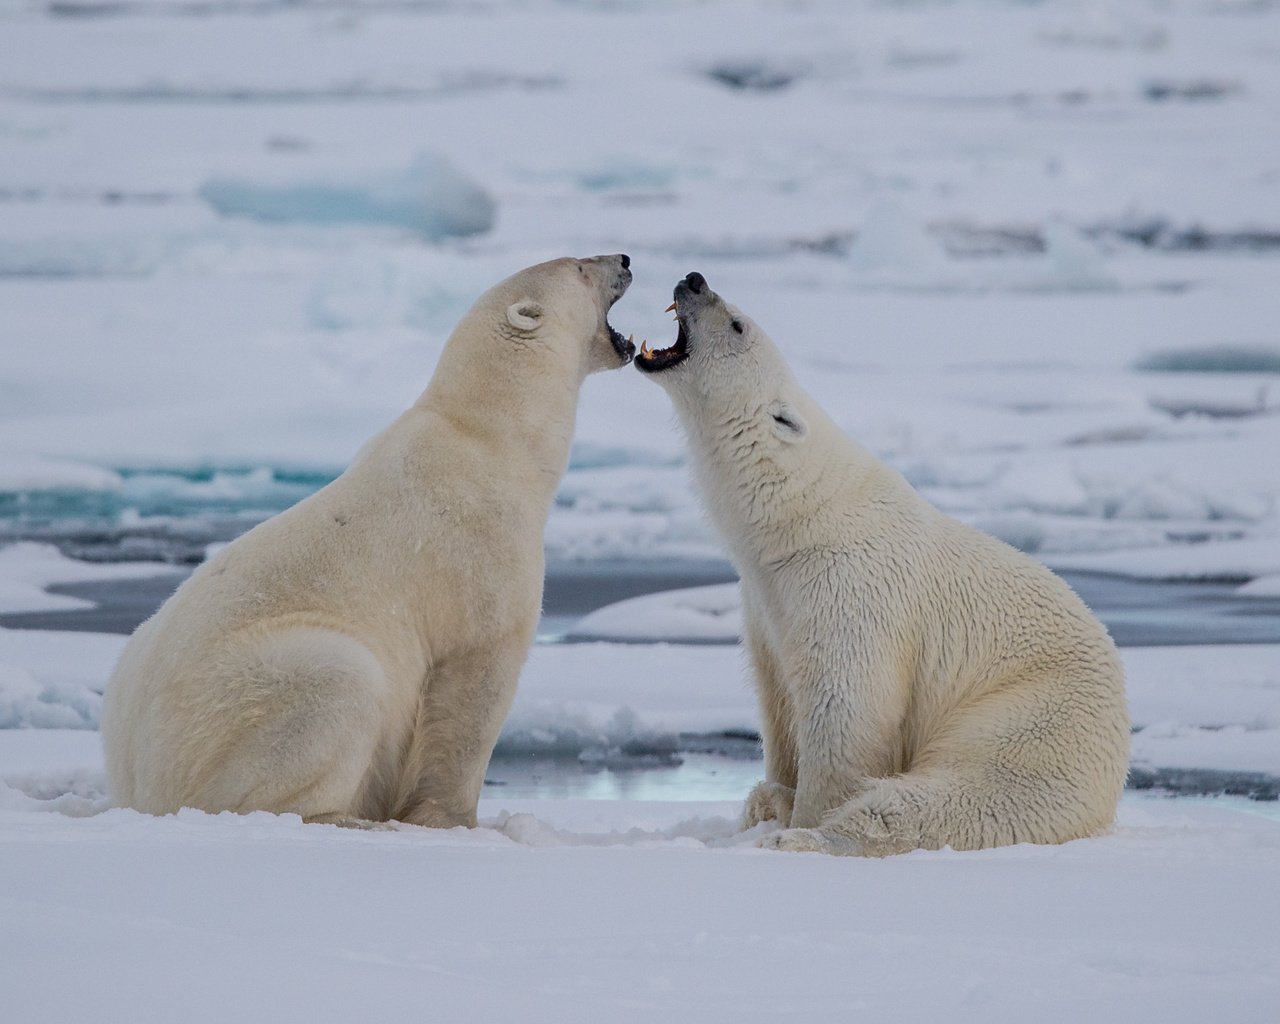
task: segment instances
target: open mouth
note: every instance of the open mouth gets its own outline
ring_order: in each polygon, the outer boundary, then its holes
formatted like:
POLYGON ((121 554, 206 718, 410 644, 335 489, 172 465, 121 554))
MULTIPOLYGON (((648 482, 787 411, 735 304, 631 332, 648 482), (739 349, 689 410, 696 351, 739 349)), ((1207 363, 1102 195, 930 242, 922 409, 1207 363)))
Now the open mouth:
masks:
POLYGON ((633 337, 625 338, 606 321, 612 345, 619 356, 623 361, 624 365, 632 360, 636 353, 633 337))
MULTIPOLYGON (((667 370, 685 360, 689 354, 687 337, 683 320, 677 313, 678 332, 674 344, 666 348, 658 349, 650 349, 647 342, 642 342, 640 351, 635 356, 635 367, 647 373, 654 373, 667 370)), ((675 308, 674 302, 668 311, 675 308)))

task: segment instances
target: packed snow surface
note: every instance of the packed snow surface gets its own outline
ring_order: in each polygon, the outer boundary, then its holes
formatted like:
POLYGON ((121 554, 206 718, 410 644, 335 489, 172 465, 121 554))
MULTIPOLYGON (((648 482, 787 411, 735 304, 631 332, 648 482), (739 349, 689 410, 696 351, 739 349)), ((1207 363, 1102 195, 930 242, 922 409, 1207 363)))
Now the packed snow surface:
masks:
POLYGON ((736 804, 482 800, 477 830, 356 832, 263 814, 210 816, 190 811, 159 819, 119 810, 93 815, 91 799, 70 797, 58 807, 11 789, 0 790, 0 946, 5 966, 7 1017, 21 1021, 344 1021, 382 1016, 543 1022, 772 1020, 794 1017, 983 1021, 1270 1021, 1280 992, 1280 890, 1272 883, 1280 846, 1280 820, 1193 801, 1127 798, 1110 834, 1057 847, 1020 846, 976 853, 922 852, 881 861, 764 852, 735 829, 736 804))

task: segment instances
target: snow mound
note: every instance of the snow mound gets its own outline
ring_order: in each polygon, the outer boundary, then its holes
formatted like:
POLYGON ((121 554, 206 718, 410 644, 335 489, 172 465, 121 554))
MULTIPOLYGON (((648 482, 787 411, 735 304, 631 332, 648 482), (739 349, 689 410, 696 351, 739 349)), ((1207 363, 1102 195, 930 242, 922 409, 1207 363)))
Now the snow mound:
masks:
POLYGON ((429 240, 481 234, 493 228, 496 204, 487 192, 441 156, 424 153, 406 171, 375 174, 360 178, 325 177, 277 182, 220 177, 206 181, 198 190, 199 195, 221 215, 277 223, 385 225, 407 229, 429 240))
POLYGON ((1236 594, 1247 597, 1272 598, 1280 596, 1280 574, 1270 574, 1253 580, 1243 585, 1236 590, 1236 594))
POLYGON ((678 643, 735 643, 742 633, 741 603, 737 584, 720 584, 645 595, 608 605, 582 618, 570 629, 569 638, 634 642, 658 639, 678 643))
POLYGON ((0 729, 23 728, 58 729, 97 729, 102 697, 81 684, 43 684, 22 668, 0 664, 0 729))
POLYGON ((91 602, 63 595, 48 594, 44 589, 51 584, 92 581, 105 579, 138 578, 163 575, 173 571, 172 567, 146 563, 103 565, 77 561, 66 557, 51 545, 29 542, 21 542, 0 548, 0 613, 69 610, 92 607, 91 602))
POLYGON ((94 730, 99 725, 102 689, 126 638, 120 636, 0 629, 0 729, 57 729, 94 730))
POLYGON ((12 456, 0 455, 0 496, 33 491, 73 491, 107 492, 119 490, 123 484, 120 474, 105 468, 80 462, 49 459, 32 456, 12 456))
POLYGON ((1116 574, 1136 579, 1198 581, 1233 581, 1244 583, 1259 577, 1272 576, 1280 573, 1280 535, 1235 540, 1220 540, 1206 543, 1186 544, 1155 549, 1141 548, 1073 554, 1054 554, 1048 559, 1055 569, 1116 574))

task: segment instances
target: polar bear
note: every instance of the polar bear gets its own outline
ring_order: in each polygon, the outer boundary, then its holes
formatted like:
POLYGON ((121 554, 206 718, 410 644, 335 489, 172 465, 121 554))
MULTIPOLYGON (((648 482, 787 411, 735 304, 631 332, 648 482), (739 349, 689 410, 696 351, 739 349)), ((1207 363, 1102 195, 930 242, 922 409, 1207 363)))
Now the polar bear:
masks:
POLYGON ((799 386, 770 338, 694 273, 677 284, 673 306, 680 325, 674 346, 653 351, 644 343, 634 363, 668 391, 688 439, 694 473, 706 508, 741 576, 745 638, 761 708, 766 777, 747 798, 744 827, 775 818, 785 827, 759 840, 767 848, 874 856, 947 846, 967 850, 1021 842, 1057 843, 1098 833, 1111 823, 1127 772, 1130 733, 1121 663, 1107 632, 1067 585, 1036 561, 932 508, 897 474, 844 434, 799 386))
POLYGON ((296 813, 308 821, 357 825, 394 820, 431 827, 473 826, 485 770, 539 619, 543 579, 543 532, 552 499, 567 465, 580 385, 588 373, 628 363, 635 348, 608 324, 607 313, 632 280, 627 255, 549 261, 517 273, 481 296, 449 337, 428 387, 412 407, 366 445, 338 480, 245 534, 201 567, 129 640, 105 692, 101 728, 113 802, 159 815, 187 806, 209 811, 296 813))

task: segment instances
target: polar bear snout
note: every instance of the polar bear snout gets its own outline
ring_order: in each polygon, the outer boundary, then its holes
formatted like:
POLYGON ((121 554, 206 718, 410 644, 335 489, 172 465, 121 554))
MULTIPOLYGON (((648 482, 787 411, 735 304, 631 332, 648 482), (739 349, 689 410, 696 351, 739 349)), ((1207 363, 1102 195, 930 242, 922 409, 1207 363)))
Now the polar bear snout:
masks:
POLYGON ((632 282, 633 276, 630 270, 630 257, 624 254, 610 258, 617 260, 618 264, 613 277, 613 302, 617 301, 626 291, 632 282))
POLYGON ((602 255, 580 260, 579 263, 592 269, 586 271, 589 279, 594 281, 608 297, 608 305, 611 306, 626 292, 632 281, 631 260, 627 254, 602 255))
POLYGON ((675 342, 666 348, 651 349, 646 341, 635 358, 636 368, 649 375, 668 370, 684 362, 691 355, 689 328, 698 321, 700 311, 718 298, 710 289, 704 276, 697 272, 692 272, 675 284, 673 303, 667 309, 668 313, 674 310, 678 327, 675 342))

